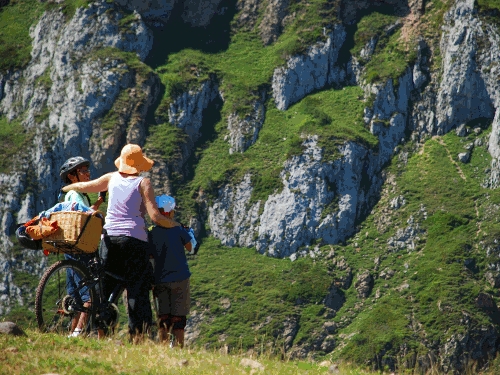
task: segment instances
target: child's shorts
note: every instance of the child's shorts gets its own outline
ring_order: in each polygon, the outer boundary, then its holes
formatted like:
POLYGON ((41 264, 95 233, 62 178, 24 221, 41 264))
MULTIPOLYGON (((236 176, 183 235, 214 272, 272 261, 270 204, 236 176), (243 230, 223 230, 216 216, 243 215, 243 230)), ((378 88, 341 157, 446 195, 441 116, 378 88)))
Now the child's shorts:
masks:
POLYGON ((178 316, 188 316, 190 309, 190 278, 177 282, 168 282, 154 285, 154 296, 156 299, 155 303, 157 304, 157 315, 163 315, 168 314, 178 316))

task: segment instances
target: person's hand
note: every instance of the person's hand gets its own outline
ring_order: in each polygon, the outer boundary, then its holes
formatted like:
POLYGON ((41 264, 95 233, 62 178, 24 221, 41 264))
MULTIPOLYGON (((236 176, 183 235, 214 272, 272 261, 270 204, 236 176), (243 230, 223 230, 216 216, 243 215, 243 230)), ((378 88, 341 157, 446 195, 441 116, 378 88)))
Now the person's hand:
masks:
POLYGON ((98 210, 99 206, 104 202, 104 197, 100 196, 99 196, 95 203, 93 204, 91 208, 94 210, 98 210))

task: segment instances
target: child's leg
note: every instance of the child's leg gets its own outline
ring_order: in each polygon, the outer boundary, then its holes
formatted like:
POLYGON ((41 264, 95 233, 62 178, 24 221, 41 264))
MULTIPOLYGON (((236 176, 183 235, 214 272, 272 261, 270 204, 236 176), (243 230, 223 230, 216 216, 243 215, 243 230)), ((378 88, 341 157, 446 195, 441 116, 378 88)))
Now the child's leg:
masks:
POLYGON ((159 338, 161 342, 169 341, 171 329, 172 329, 171 315, 170 296, 170 289, 167 283, 154 285, 153 294, 155 301, 159 327, 159 338))
POLYGON ((186 316, 172 316, 171 320, 172 324, 172 333, 174 337, 174 346, 178 346, 183 349, 184 343, 184 337, 186 322, 186 316))
POLYGON ((160 342, 163 342, 168 341, 170 336, 170 332, 172 328, 171 316, 168 314, 164 314, 159 316, 159 336, 160 342))
POLYGON ((184 345, 184 337, 186 322, 186 317, 189 313, 190 307, 190 285, 189 278, 181 281, 171 283, 171 316, 172 331, 174 338, 174 346, 178 345, 181 349, 184 345))

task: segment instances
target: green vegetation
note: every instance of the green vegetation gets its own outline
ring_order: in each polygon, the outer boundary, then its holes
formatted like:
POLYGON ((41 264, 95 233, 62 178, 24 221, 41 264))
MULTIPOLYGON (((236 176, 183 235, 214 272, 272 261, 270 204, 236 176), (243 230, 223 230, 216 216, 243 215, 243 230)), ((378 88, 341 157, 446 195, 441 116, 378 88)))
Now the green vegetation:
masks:
POLYGON ((368 83, 381 82, 386 82, 389 78, 393 80, 395 87, 398 83, 398 78, 402 76, 406 69, 416 61, 417 54, 416 51, 416 45, 411 44, 406 47, 400 39, 401 32, 398 31, 391 35, 385 45, 382 41, 378 43, 374 54, 370 60, 366 65, 366 69, 365 78, 368 83))
POLYGON ((26 131, 22 126, 19 118, 9 122, 5 116, 0 116, 0 148, 2 151, 2 158, 0 158, 0 173, 6 173, 11 170, 13 160, 13 156, 17 154, 27 143, 30 138, 26 133, 26 131))
POLYGON ((192 309, 210 316, 209 322, 202 325, 202 333, 197 341, 197 345, 213 348, 217 348, 226 345, 232 350, 247 350, 251 348, 258 351, 272 351, 277 355, 283 354, 283 344, 278 336, 283 330, 283 321, 288 317, 299 316, 300 324, 298 339, 302 342, 310 342, 313 338, 310 333, 320 328, 311 322, 324 313, 324 308, 321 304, 331 282, 323 266, 308 259, 301 259, 295 262, 260 256, 256 256, 255 249, 233 249, 221 246, 215 239, 207 238, 203 243, 200 255, 190 261, 193 305, 192 309), (228 299, 230 307, 224 307, 223 299, 228 299), (222 341, 218 337, 223 334, 228 338, 222 341))
POLYGON ((416 58, 416 45, 415 41, 405 42, 402 39, 400 30, 390 33, 387 30, 391 27, 396 28, 396 24, 398 20, 397 16, 382 14, 377 12, 373 12, 362 18, 357 25, 357 29, 354 35, 354 46, 351 50, 352 55, 357 56, 370 40, 376 39, 376 46, 373 55, 367 60, 359 56, 359 61, 366 66, 365 78, 368 83, 380 82, 384 82, 392 78, 397 86, 397 80, 411 64, 415 62, 416 58))
POLYGON ((486 22, 491 24, 496 25, 497 28, 500 27, 500 0, 478 0, 477 3, 479 9, 479 13, 482 18, 484 18, 486 22))
POLYGON ((482 9, 496 10, 500 10, 500 0, 477 0, 477 2, 478 6, 482 9))
POLYGON ((358 56, 362 48, 364 48, 368 42, 374 38, 383 41, 387 41, 387 38, 385 30, 391 25, 395 24, 399 18, 395 16, 383 14, 378 12, 374 12, 362 18, 357 24, 357 29, 354 35, 354 40, 355 44, 351 51, 352 54, 358 56))
POLYGON ((168 123, 163 123, 159 125, 153 125, 149 127, 150 134, 148 147, 152 149, 161 151, 162 157, 171 163, 174 163, 182 157, 182 146, 187 141, 188 135, 181 129, 168 123))
MULTIPOLYGON (((18 69, 23 67, 30 61, 31 55, 32 40, 29 34, 30 27, 36 23, 45 10, 49 10, 56 7, 58 8, 62 5, 52 3, 42 2, 35 0, 10 0, 9 4, 0 8, 0 23, 2 26, 0 29, 0 61, 0 72, 5 72, 11 69, 18 69)), ((86 6, 92 2, 88 0, 65 0, 62 7, 67 19, 71 18, 78 7, 86 6)))
MULTIPOLYGON (((383 196, 370 215, 361 226, 357 235, 344 246, 334 246, 336 255, 343 257, 352 268, 358 270, 367 269, 376 274, 388 268, 397 271, 393 278, 375 279, 371 297, 361 302, 352 288, 345 290, 346 302, 335 319, 343 329, 339 333, 346 335, 355 334, 344 347, 334 351, 333 358, 350 359, 359 364, 371 362, 372 366, 380 365, 381 356, 400 364, 406 362, 399 349, 404 342, 408 355, 424 356, 430 350, 420 345, 423 339, 442 344, 452 336, 461 333, 466 329, 463 324, 464 313, 472 317, 470 323, 475 329, 498 324, 488 312, 480 309, 474 302, 479 293, 488 293, 495 302, 500 294, 488 286, 482 274, 486 268, 485 250, 478 243, 490 243, 498 236, 497 219, 484 217, 490 205, 499 201, 500 195, 496 191, 483 188, 484 171, 491 163, 490 157, 484 146, 474 148, 470 164, 458 163, 456 155, 465 150, 465 146, 474 142, 477 136, 472 133, 466 138, 460 138, 451 132, 442 138, 426 141, 422 152, 413 155, 405 166, 395 157, 387 172, 396 176, 395 190, 383 196), (395 236, 397 228, 407 228, 410 217, 421 229, 414 249, 397 250, 386 246, 389 238, 395 236), (401 209, 389 213, 385 210, 391 199, 402 194, 407 202, 401 209), (377 271, 373 270, 373 261, 377 258, 381 259, 377 271), (381 299, 372 297, 377 289, 381 299), (381 217, 388 222, 382 225, 381 217), (472 268, 466 264, 478 265, 472 268), (355 318, 345 319, 353 314, 355 318)), ((479 136, 486 140, 487 132, 479 136)), ((339 272, 334 272, 335 277, 341 276, 339 272)))
POLYGON ((426 12, 422 18, 422 24, 419 28, 419 31, 428 43, 432 51, 430 59, 431 67, 432 71, 437 71, 441 70, 442 58, 439 45, 441 37, 441 27, 444 15, 451 7, 455 2, 451 0, 434 0, 426 4, 426 12))
MULTIPOLYGON (((60 337, 29 332, 36 340, 0 337, 0 347, 17 347, 16 356, 2 351, 2 371, 13 374, 46 371, 91 373, 158 373, 164 370, 156 362, 145 362, 143 358, 161 358, 163 365, 185 373, 227 368, 234 372, 239 359, 215 354, 219 347, 240 355, 251 350, 261 356, 288 358, 283 343, 284 322, 292 318, 298 323, 293 343, 297 348, 314 348, 316 359, 345 360, 376 369, 391 361, 397 367, 413 356, 426 356, 430 350, 423 341, 439 347, 452 337, 465 331, 464 316, 469 316, 471 330, 498 324, 495 317, 475 304, 475 298, 483 292, 498 305, 500 293, 484 280, 488 264, 499 261, 495 252, 486 254, 487 249, 497 247, 500 193, 483 187, 485 172, 491 161, 485 146, 475 146, 469 164, 458 163, 456 155, 479 137, 485 138, 488 127, 482 126, 483 134, 458 138, 454 133, 428 140, 419 153, 412 153, 412 145, 399 147, 400 152, 409 152, 409 160, 396 155, 386 170, 394 183, 387 184, 378 203, 357 227, 355 235, 344 244, 322 246, 318 258, 292 261, 263 257, 251 249, 229 249, 211 237, 204 238, 200 254, 191 259, 193 310, 204 316, 197 343, 215 353, 189 351, 189 366, 177 367, 182 357, 164 356, 164 348, 149 343, 138 347, 129 346, 124 340, 119 346, 91 340, 67 340, 60 337), (325 353, 318 342, 324 322, 336 322, 334 353, 325 353), (365 269, 373 276, 373 288, 367 299, 359 296, 354 283, 365 269), (323 305, 332 283, 337 286, 344 303, 335 313, 323 305), (414 242, 402 250, 391 245, 398 232, 406 228, 414 230, 414 242), (397 210, 390 208, 390 200, 403 195, 407 203, 397 210), (35 361, 25 361, 27 353, 39 353, 35 361), (342 258, 350 269, 335 266, 342 258), (386 270, 394 270, 394 275, 381 277, 386 270), (50 343, 41 349, 45 337, 50 343), (80 355, 74 355, 76 345, 80 355)), ((168 107, 179 94, 199 88, 204 81, 214 78, 225 98, 217 120, 203 124, 203 138, 197 142, 193 156, 187 163, 185 175, 170 175, 175 195, 183 208, 181 222, 200 211, 195 199, 202 193, 213 199, 219 189, 229 183, 239 183, 246 174, 251 174, 253 190, 250 203, 262 201, 282 188, 282 172, 285 161, 302 154, 304 138, 316 135, 326 163, 338 158, 338 146, 346 141, 355 141, 376 152, 378 141, 368 130, 362 120, 363 109, 372 102, 359 87, 327 88, 309 95, 285 111, 278 111, 270 98, 266 103, 266 118, 256 143, 243 153, 229 154, 227 115, 234 113, 245 117, 264 91, 268 93, 274 69, 283 65, 289 56, 303 52, 317 41, 324 40, 323 27, 330 30, 335 22, 336 1, 291 1, 292 17, 276 43, 263 47, 258 30, 233 30, 228 47, 216 52, 193 48, 180 48, 169 54, 155 69, 165 88, 155 116, 159 123, 150 126, 145 148, 157 151, 171 164, 179 162, 188 139, 184 131, 168 123, 168 107)), ((396 81, 416 58, 414 38, 405 41, 401 29, 389 35, 385 31, 398 20, 395 16, 371 11, 359 20, 351 51, 356 57, 371 38, 379 38, 372 59, 363 61, 367 82, 396 81)), ((15 1, 1 9, 0 54, 8 57, 0 62, 0 71, 25 65, 29 58, 30 42, 27 30, 46 7, 42 3, 15 1)), ((453 1, 428 0, 419 32, 429 40, 434 70, 440 66, 438 45, 442 18, 453 1)), ((12 158, 25 144, 27 138, 19 120, 10 122, 2 116, 0 123, 1 172, 7 171, 12 158)), ((88 58, 116 59, 124 63, 118 73, 134 70, 142 79, 154 71, 140 61, 135 54, 104 47, 88 58)), ((265 373, 326 372, 315 363, 268 362, 273 369, 265 373)), ((111 130, 128 100, 128 91, 123 91, 103 121, 103 129, 111 130)), ((29 328, 32 315, 22 316, 22 307, 16 306, 7 317, 29 328)), ((14 275, 16 285, 29 288, 38 281, 17 271, 14 275)), ((50 88, 51 81, 47 70, 35 84, 50 88)), ((483 9, 498 9, 498 2, 482 0, 477 3, 483 9)), ((128 15, 120 20, 121 29, 127 28, 134 16, 128 15)), ((66 11, 88 2, 67 2, 66 11)), ((335 199, 325 212, 335 211, 337 203, 335 199)), ((37 119, 42 121, 48 113, 42 112, 37 119)), ((491 368, 500 368, 498 358, 491 368)))
MULTIPOLYGON (((347 140, 359 142, 370 148, 375 148, 378 140, 368 132, 362 122, 362 109, 371 103, 363 101, 363 92, 358 88, 347 87, 341 91, 328 89, 310 96, 285 111, 276 110, 271 99, 266 104, 266 119, 256 144, 243 154, 228 155, 229 143, 224 139, 227 134, 227 116, 235 112, 241 117, 247 115, 263 90, 268 90, 274 69, 283 65, 290 55, 305 52, 304 48, 323 38, 323 26, 329 31, 336 21, 333 13, 334 4, 318 1, 308 1, 307 6, 300 2, 293 2, 291 6, 295 15, 275 44, 263 47, 257 30, 233 30, 228 48, 215 53, 207 53, 200 49, 179 48, 178 52, 169 54, 166 61, 155 69, 165 86, 164 96, 156 111, 155 117, 160 120, 160 124, 152 126, 146 147, 158 150, 165 149, 165 159, 180 160, 182 146, 180 142, 187 137, 182 131, 168 124, 168 106, 181 93, 198 88, 211 77, 216 77, 224 96, 221 118, 215 125, 209 140, 198 142, 196 154, 189 162, 195 168, 188 173, 190 181, 187 189, 185 176, 172 176, 175 194, 188 209, 187 215, 199 210, 192 201, 200 190, 210 194, 227 182, 240 182, 244 174, 251 173, 254 188, 251 202, 255 202, 282 188, 280 174, 285 160, 302 153, 302 135, 317 135, 327 161, 338 157, 337 146, 347 140)), ((399 19, 395 16, 374 11, 361 18, 358 24, 351 53, 356 55, 372 37, 378 36, 377 47, 371 60, 365 61, 367 82, 385 81, 391 78, 396 86, 398 79, 416 58, 415 41, 403 42, 400 30, 388 35, 385 30, 399 19)), ((439 13, 440 18, 446 2, 436 1, 429 8, 429 14, 439 13)))
POLYGON ((30 60, 31 46, 32 41, 29 35, 29 28, 39 19, 45 8, 44 3, 34 0, 12 0, 8 5, 1 8, 0 13, 0 23, 2 26, 0 29, 0 56, 3 56, 0 60, 0 72, 4 72, 13 68, 19 68, 27 64, 30 60))
POLYGON ((108 61, 112 60, 116 60, 124 63, 127 67, 118 67, 114 69, 120 73, 124 73, 130 70, 134 71, 140 75, 145 77, 152 72, 151 68, 142 62, 141 62, 136 53, 132 52, 126 52, 114 47, 106 47, 102 48, 94 49, 88 58, 90 59, 108 61))

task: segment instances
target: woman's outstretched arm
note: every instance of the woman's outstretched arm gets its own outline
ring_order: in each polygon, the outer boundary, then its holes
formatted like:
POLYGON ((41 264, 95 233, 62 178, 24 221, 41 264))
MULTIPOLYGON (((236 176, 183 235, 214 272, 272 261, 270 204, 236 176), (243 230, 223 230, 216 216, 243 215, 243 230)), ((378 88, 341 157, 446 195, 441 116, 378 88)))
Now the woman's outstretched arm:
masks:
POLYGON ((74 190, 78 192, 89 193, 96 193, 108 190, 108 184, 111 177, 116 172, 112 172, 104 175, 99 178, 85 182, 79 182, 67 185, 62 188, 63 192, 67 192, 71 190, 74 190))

